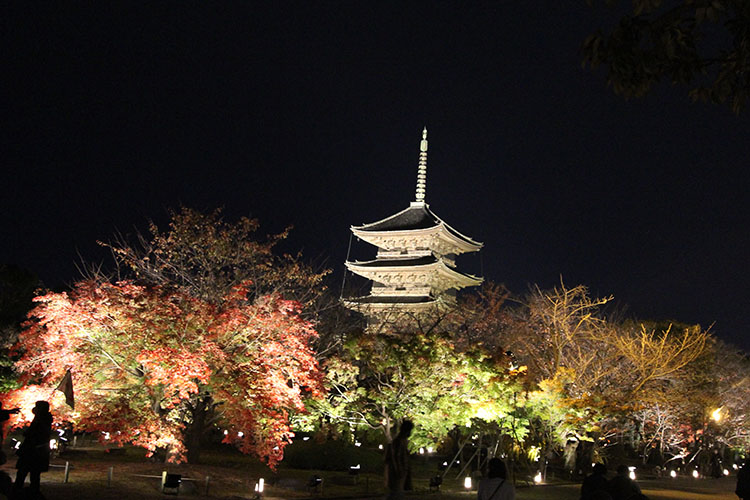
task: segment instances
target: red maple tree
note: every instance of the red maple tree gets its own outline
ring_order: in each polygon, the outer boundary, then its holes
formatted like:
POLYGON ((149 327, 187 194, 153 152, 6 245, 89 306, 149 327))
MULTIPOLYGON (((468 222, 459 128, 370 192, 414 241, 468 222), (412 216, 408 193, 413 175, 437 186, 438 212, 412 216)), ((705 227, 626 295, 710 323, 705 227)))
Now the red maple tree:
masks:
MULTIPOLYGON (((207 301, 173 287, 137 284, 131 281, 111 283, 92 279, 77 283, 70 292, 50 293, 39 297, 15 349, 20 356, 16 366, 23 387, 4 395, 6 405, 30 408, 36 399, 50 399, 56 419, 74 423, 76 429, 101 432, 102 439, 116 444, 131 443, 146 448, 150 456, 158 449, 166 450, 169 461, 184 461, 207 427, 224 433, 223 441, 236 445, 242 452, 254 453, 273 467, 283 458, 283 449, 293 435, 290 426, 290 414, 304 411, 303 396, 321 396, 322 378, 311 344, 317 336, 313 326, 300 316, 300 304, 274 293, 248 299, 248 284, 236 286, 219 301, 207 301), (75 411, 65 405, 63 396, 53 390, 69 368, 73 374, 76 394, 75 411)), ((11 425, 23 425, 32 416, 24 411, 12 419, 11 425)))

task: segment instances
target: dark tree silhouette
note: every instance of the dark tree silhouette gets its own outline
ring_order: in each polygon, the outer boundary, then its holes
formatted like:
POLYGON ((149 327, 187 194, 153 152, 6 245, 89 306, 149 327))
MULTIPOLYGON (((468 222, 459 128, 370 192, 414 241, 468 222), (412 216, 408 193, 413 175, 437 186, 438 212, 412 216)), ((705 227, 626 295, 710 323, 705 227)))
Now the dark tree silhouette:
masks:
MULTIPOLYGON (((750 0, 633 0, 631 9, 609 30, 598 30, 587 38, 583 45, 584 63, 593 67, 606 66, 607 82, 617 94, 627 97, 640 97, 646 95, 658 82, 665 81, 686 85, 692 99, 728 105, 736 113, 741 112, 747 103, 750 92, 750 0)), ((623 3, 616 0, 606 0, 612 6, 623 3)), ((597 0, 588 0, 593 5, 597 0)))

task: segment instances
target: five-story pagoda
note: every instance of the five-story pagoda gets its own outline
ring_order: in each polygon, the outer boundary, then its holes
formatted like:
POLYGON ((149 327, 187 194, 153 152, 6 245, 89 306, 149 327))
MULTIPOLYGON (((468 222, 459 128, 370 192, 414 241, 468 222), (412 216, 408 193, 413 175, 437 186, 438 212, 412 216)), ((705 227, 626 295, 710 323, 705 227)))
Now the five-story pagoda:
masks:
POLYGON ((367 261, 346 261, 348 270, 373 282, 369 295, 344 300, 345 305, 366 315, 371 326, 382 322, 387 318, 423 313, 440 307, 455 304, 456 291, 464 287, 480 285, 482 278, 460 272, 456 269, 455 258, 462 253, 480 251, 482 245, 452 228, 431 211, 425 200, 427 168, 427 131, 425 127, 420 147, 416 193, 415 199, 408 208, 377 222, 351 227, 351 231, 356 237, 378 247, 376 259, 367 261))

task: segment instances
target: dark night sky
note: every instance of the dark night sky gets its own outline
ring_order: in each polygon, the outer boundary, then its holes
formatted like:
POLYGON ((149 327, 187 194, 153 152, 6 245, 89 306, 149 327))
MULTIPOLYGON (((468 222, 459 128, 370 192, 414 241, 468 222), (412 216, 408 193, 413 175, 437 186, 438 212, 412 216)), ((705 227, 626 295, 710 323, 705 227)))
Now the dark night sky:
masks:
MULTIPOLYGON (((612 295, 636 317, 712 324, 719 336, 750 350, 748 246, 750 242, 747 169, 750 165, 750 119, 720 107, 691 103, 684 90, 666 85, 644 100, 626 101, 608 91, 602 74, 581 68, 579 46, 588 33, 613 21, 609 10, 585 8, 584 2, 357 2, 161 2, 136 6, 131 2, 5 4, 2 13, 0 232, 0 262, 15 263, 37 273, 51 287, 76 280, 78 254, 91 261, 108 258, 94 242, 144 225, 149 218, 163 225, 168 209, 183 205, 205 210, 223 206, 228 217, 258 216, 266 233, 294 224, 292 244, 311 258, 323 257, 341 274, 351 225, 372 222, 406 207, 413 200, 420 132, 426 124, 430 140, 427 200, 434 211, 457 229, 485 243, 481 261, 485 277, 522 294, 529 284, 587 284, 595 294, 612 295)), ((366 246, 355 247, 359 259, 374 255, 366 246)))

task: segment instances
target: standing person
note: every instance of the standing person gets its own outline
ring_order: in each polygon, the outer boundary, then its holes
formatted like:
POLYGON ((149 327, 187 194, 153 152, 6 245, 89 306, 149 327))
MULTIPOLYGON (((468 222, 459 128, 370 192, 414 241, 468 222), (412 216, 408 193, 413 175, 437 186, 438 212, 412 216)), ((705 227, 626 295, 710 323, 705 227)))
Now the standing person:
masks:
POLYGON ((1 447, 4 441, 4 430, 5 422, 9 419, 11 414, 19 413, 19 408, 16 408, 8 410, 3 409, 2 401, 0 403, 0 465, 6 463, 7 458, 1 447))
POLYGON ((398 500, 404 498, 404 491, 411 488, 411 474, 409 460, 408 439, 415 424, 409 420, 404 420, 401 425, 397 437, 386 447, 385 462, 385 478, 387 494, 386 500, 398 500))
POLYGON ((500 459, 496 457, 489 460, 488 465, 487 478, 481 480, 479 484, 477 495, 477 500, 515 500, 515 492, 511 483, 507 481, 507 469, 505 463, 500 459))
POLYGON ((737 484, 735 493, 740 499, 745 500, 750 499, 750 458, 746 458, 743 464, 740 468, 737 474, 737 484))
MULTIPOLYGON (((10 415, 19 412, 18 408, 7 410, 3 409, 1 401, 0 404, 0 446, 1 447, 4 441, 4 428, 5 422, 9 419, 10 415)), ((0 471, 0 492, 4 495, 10 495, 11 483, 10 476, 4 471, 0 471)), ((1 465, 7 463, 7 457, 3 450, 0 447, 0 464, 1 465)))
POLYGON ((18 470, 13 488, 19 491, 23 488, 26 476, 30 474, 30 490, 33 495, 40 496, 40 474, 49 470, 50 449, 49 445, 50 441, 52 418, 47 401, 37 401, 32 411, 35 415, 30 425, 24 433, 24 439, 17 452, 18 456, 16 466, 18 470))
POLYGON ((601 463, 598 463, 594 465, 592 473, 584 479, 581 488, 581 493, 580 500, 595 500, 605 498, 611 498, 607 492, 608 488, 608 481, 606 477, 607 469, 605 465, 601 463))
POLYGON ((628 467, 624 465, 620 465, 617 469, 617 474, 608 483, 608 490, 613 499, 614 500, 628 500, 632 498, 637 498, 642 493, 637 483, 629 478, 629 471, 628 467))

